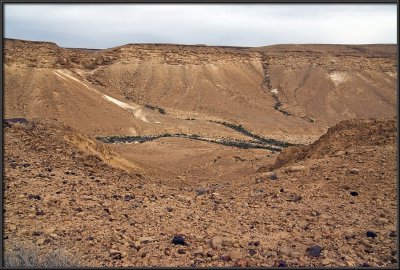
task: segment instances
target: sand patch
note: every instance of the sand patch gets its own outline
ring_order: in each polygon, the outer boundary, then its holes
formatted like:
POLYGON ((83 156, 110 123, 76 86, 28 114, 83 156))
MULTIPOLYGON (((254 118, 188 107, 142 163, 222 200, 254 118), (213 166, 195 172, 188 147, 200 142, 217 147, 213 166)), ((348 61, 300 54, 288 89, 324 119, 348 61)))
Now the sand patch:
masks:
POLYGON ((339 85, 339 84, 344 82, 345 80, 346 82, 346 76, 345 72, 333 72, 329 74, 330 79, 332 80, 336 87, 337 86, 339 85))
MULTIPOLYGON (((148 123, 149 121, 139 105, 135 105, 126 103, 114 98, 102 93, 78 79, 67 73, 61 70, 57 70, 53 73, 64 80, 70 79, 78 83, 88 89, 95 92, 96 93, 109 102, 110 102, 116 105, 125 110, 127 110, 131 112, 135 117, 143 121, 144 122, 148 123)), ((159 121, 155 121, 154 123, 160 123, 159 121)))

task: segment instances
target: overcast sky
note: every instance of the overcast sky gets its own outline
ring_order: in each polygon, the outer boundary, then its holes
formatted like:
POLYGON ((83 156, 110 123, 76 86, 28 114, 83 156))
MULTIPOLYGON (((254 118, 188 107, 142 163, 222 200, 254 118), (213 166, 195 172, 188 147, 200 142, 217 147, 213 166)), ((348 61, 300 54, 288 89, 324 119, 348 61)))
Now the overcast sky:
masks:
POLYGON ((223 5, 189 4, 125 4, 92 4, 66 5, 22 4, 4 4, 4 37, 55 42, 61 47, 108 48, 129 43, 164 43, 251 46, 292 43, 364 44, 379 43, 397 43, 396 21, 396 4, 329 5, 325 4, 316 5, 228 4, 223 5))

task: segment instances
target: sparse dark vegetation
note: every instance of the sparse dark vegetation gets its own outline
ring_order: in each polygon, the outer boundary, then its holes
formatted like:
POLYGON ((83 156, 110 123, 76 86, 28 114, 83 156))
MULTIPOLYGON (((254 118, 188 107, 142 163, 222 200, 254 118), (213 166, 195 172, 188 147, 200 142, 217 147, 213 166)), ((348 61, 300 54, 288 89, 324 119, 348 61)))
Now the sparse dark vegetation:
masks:
POLYGON ((292 116, 292 114, 287 111, 286 111, 282 109, 281 108, 282 104, 283 105, 281 101, 279 100, 278 96, 274 93, 272 93, 272 96, 276 102, 274 105, 274 109, 280 112, 286 116, 292 116))
POLYGON ((32 244, 28 243, 21 243, 17 244, 13 244, 8 250, 6 249, 4 253, 4 267, 37 267, 41 268, 54 267, 75 267, 79 266, 78 260, 64 249, 60 249, 50 252, 46 252, 42 251, 36 246, 32 244))
POLYGON ((241 125, 237 125, 225 122, 213 121, 212 120, 209 122, 212 122, 220 124, 230 128, 247 136, 257 140, 263 143, 265 143, 277 146, 284 148, 284 147, 293 146, 293 144, 269 138, 265 138, 258 135, 252 133, 247 130, 241 125))
POLYGON ((166 110, 162 108, 154 105, 145 104, 144 107, 145 107, 152 110, 156 110, 160 113, 165 115, 166 114, 168 113, 165 111, 166 110))
POLYGON ((283 142, 276 141, 272 139, 261 141, 246 141, 227 139, 228 138, 217 139, 203 138, 196 134, 190 134, 178 133, 174 134, 167 133, 158 135, 130 136, 101 136, 96 137, 96 139, 105 143, 132 143, 137 142, 142 143, 148 141, 152 141, 161 138, 173 137, 184 138, 215 143, 223 145, 237 147, 243 149, 250 149, 254 148, 265 149, 273 151, 280 151, 284 147, 289 146, 290 144, 283 142))

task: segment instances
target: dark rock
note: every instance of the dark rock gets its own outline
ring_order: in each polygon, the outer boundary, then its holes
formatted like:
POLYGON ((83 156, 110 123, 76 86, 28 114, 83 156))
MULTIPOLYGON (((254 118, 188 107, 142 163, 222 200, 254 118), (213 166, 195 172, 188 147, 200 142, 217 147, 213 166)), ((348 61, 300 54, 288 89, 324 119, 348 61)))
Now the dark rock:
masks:
POLYGON ((95 239, 94 238, 93 236, 92 236, 90 236, 86 239, 90 241, 95 239))
POLYGON ((202 187, 195 190, 195 191, 198 196, 201 195, 203 195, 207 193, 209 191, 205 188, 202 187))
POLYGON ((271 172, 271 174, 269 176, 270 179, 273 180, 277 180, 280 178, 278 176, 275 172, 271 172))
POLYGON ((253 249, 249 249, 249 254, 252 256, 258 253, 257 252, 257 251, 253 249))
POLYGON ((318 245, 313 245, 315 246, 312 246, 308 248, 307 249, 308 252, 310 256, 315 257, 319 257, 321 255, 322 247, 318 245))
POLYGON ((371 231, 367 231, 366 234, 367 237, 373 238, 377 237, 377 234, 376 233, 371 231))
POLYGON ((178 249, 178 254, 184 254, 187 252, 183 249, 178 249))
POLYGON ((358 192, 354 191, 351 191, 350 194, 352 196, 358 196, 358 192))
POLYGON ((45 212, 42 210, 37 210, 36 213, 36 215, 40 216, 45 215, 45 212))
POLYGON ((287 267, 288 266, 284 260, 279 260, 278 263, 278 267, 287 267))
POLYGON ((124 201, 129 201, 135 198, 135 196, 131 195, 127 195, 124 197, 124 201))
POLYGON ((40 197, 42 196, 38 195, 29 194, 28 197, 28 199, 36 200, 40 200, 42 198, 40 197))
POLYGON ((226 262, 231 260, 230 256, 228 256, 222 255, 221 257, 220 255, 220 260, 226 262))
POLYGON ((302 196, 300 195, 294 194, 286 201, 296 202, 300 201, 302 198, 302 196))
POLYGON ((177 245, 187 245, 186 241, 183 235, 175 235, 172 240, 172 242, 171 240, 172 244, 177 245))

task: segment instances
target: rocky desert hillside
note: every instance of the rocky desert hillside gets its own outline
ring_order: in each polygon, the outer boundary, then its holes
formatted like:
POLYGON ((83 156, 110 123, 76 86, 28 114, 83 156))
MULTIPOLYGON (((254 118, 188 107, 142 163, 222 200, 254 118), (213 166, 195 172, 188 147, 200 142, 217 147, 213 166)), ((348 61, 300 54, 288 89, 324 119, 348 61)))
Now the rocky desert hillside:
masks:
POLYGON ((56 122, 37 120, 31 122, 17 123, 6 121, 4 126, 5 138, 4 162, 5 168, 5 246, 26 241, 33 243, 46 253, 62 247, 75 255, 82 265, 93 266, 385 266, 397 266, 396 240, 396 141, 397 132, 395 121, 353 121, 341 123, 304 151, 309 155, 292 163, 280 163, 278 170, 262 167, 240 179, 216 179, 200 182, 182 180, 179 184, 165 182, 111 167, 102 160, 102 155, 113 156, 112 151, 101 145, 92 144, 97 151, 80 150, 70 138, 76 136, 76 132, 56 122), (322 141, 329 146, 330 151, 321 152, 319 146, 322 141), (372 143, 365 132, 369 132, 376 143, 372 143), (353 136, 359 138, 355 144, 353 136))
POLYGON ((251 48, 163 44, 130 44, 102 50, 62 48, 53 43, 4 39, 4 219, 6 252, 12 252, 15 245, 32 245, 45 254, 64 248, 84 266, 397 266, 396 204, 397 200, 396 170, 397 110, 397 54, 395 45, 279 45, 251 48))

